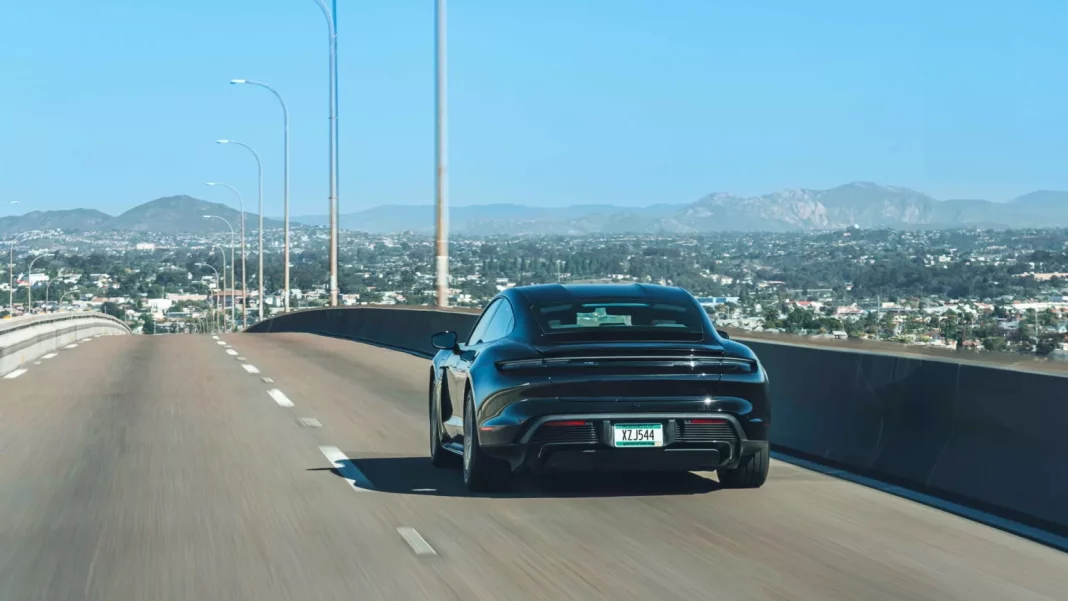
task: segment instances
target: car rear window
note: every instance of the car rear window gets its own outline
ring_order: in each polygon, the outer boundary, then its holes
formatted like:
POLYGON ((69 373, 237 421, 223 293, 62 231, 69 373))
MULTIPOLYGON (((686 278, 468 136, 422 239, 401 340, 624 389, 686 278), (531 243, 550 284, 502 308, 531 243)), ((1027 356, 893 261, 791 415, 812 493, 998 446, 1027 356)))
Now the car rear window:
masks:
POLYGON ((648 300, 622 299, 586 299, 566 302, 535 305, 532 312, 545 335, 569 335, 573 337, 599 337, 606 335, 614 339, 634 338, 639 340, 655 338, 690 339, 703 336, 704 330, 702 316, 695 305, 648 300))

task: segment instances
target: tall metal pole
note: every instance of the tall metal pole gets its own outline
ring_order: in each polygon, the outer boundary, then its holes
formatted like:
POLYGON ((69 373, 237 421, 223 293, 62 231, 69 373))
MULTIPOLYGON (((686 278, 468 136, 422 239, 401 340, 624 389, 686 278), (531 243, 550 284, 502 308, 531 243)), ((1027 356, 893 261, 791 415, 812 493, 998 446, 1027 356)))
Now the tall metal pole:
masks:
POLYGON ((231 140, 219 140, 218 142, 222 144, 235 144, 246 149, 252 154, 256 161, 258 178, 258 227, 259 231, 258 238, 258 320, 262 322, 264 315, 264 282, 263 223, 264 219, 263 208, 263 181, 262 164, 260 158, 254 149, 242 142, 231 140))
POLYGON ((435 96, 436 114, 435 118, 436 164, 436 259, 437 305, 443 307, 448 307, 449 274, 448 259, 448 191, 447 164, 447 74, 446 36, 446 0, 436 0, 435 11, 436 30, 435 35, 435 96))
MULTIPOLYGON (((221 289, 217 298, 217 310, 219 311, 220 315, 219 333, 221 334, 225 329, 225 307, 222 299, 226 289, 226 256, 225 249, 216 243, 213 247, 213 250, 217 248, 219 250, 222 262, 221 278, 222 282, 221 289), (223 306, 219 307, 221 303, 223 306)), ((233 286, 232 278, 231 280, 231 286, 233 286)))
MULTIPOLYGON (((197 266, 206 267, 211 268, 215 274, 216 278, 216 283, 220 282, 220 276, 218 270, 211 265, 207 263, 196 263, 197 266)), ((209 319, 205 320, 207 323, 211 323, 211 327, 214 328, 216 316, 212 313, 209 319)), ((218 298, 216 295, 216 312, 218 309, 218 298)), ((209 312, 211 305, 209 301, 209 312)))
POLYGON ((47 307, 49 300, 49 291, 51 283, 57 280, 62 278, 62 276, 58 276, 49 280, 46 285, 46 294, 45 303, 47 307))
POLYGON ((46 255, 38 255, 29 264, 27 272, 27 311, 32 313, 32 269, 34 262, 46 255))
POLYGON ((213 215, 205 215, 204 218, 213 218, 222 220, 230 228, 231 234, 231 257, 230 266, 231 300, 231 321, 235 330, 237 326, 236 313, 236 302, 233 295, 236 291, 235 268, 235 235, 233 226, 229 221, 222 217, 213 215))
POLYGON ((16 234, 9 244, 9 311, 12 317, 14 316, 14 307, 13 303, 14 291, 14 280, 13 275, 14 261, 13 250, 15 245, 19 240, 20 236, 29 234, 27 231, 20 234, 16 234))
MULTIPOLYGON (((233 140, 219 140, 219 144, 236 144, 248 150, 256 160, 256 172, 260 181, 260 275, 256 276, 260 284, 260 320, 264 319, 264 175, 263 164, 260 160, 260 156, 247 144, 233 140)), ((241 207, 241 291, 245 293, 245 283, 247 279, 245 272, 245 209, 241 207)), ((249 327, 248 297, 245 301, 245 328, 249 327)))
POLYGON ((261 87, 272 93, 277 99, 282 107, 284 131, 284 172, 283 176, 284 200, 284 249, 283 253, 284 271, 284 312, 288 312, 290 307, 290 220, 289 197, 289 170, 290 162, 289 139, 289 127, 288 108, 280 93, 270 86, 264 83, 252 80, 236 79, 231 81, 232 84, 247 84, 261 87))
MULTIPOLYGON (((243 206, 243 198, 237 189, 231 185, 218 182, 208 182, 207 185, 212 186, 222 186, 231 190, 237 197, 239 201, 241 215, 240 232, 241 230, 242 271, 243 323, 246 330, 248 326, 247 317, 247 304, 246 300, 247 294, 246 248, 245 221, 245 212, 243 206)), ((231 225, 231 232, 233 230, 231 225)))
POLYGON ((326 17, 329 39, 329 119, 330 123, 329 134, 329 187, 330 223, 330 306, 338 306, 338 125, 337 44, 337 0, 331 0, 331 6, 327 7, 326 0, 315 0, 326 17))

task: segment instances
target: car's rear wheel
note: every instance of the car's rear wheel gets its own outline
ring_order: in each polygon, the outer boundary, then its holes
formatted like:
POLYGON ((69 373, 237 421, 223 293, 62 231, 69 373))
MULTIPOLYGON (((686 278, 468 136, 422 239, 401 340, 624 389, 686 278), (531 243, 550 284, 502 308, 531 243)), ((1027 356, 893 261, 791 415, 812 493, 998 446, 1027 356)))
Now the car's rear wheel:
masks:
POLYGON ((758 452, 743 458, 738 466, 732 469, 721 469, 717 471, 720 484, 726 488, 759 488, 766 482, 770 466, 770 452, 767 446, 758 452))
POLYGON ((453 468, 459 465, 460 459, 456 454, 446 450, 442 447, 441 430, 441 422, 438 405, 433 393, 435 383, 432 377, 430 382, 429 421, 430 458, 433 466, 441 468, 453 468))
POLYGON ((465 393, 464 410, 464 440, 463 475, 465 484, 471 492, 490 492, 508 489, 511 478, 511 472, 507 463, 486 455, 479 444, 476 432, 473 399, 470 389, 465 393))

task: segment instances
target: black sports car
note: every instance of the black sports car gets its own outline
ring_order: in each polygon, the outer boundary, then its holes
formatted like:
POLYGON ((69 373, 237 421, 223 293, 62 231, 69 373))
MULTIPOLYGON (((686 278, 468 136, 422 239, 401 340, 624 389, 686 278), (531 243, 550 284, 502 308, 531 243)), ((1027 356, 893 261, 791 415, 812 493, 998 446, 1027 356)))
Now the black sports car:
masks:
POLYGON ((698 300, 681 288, 647 285, 547 285, 507 288, 489 303, 465 341, 450 330, 433 335, 432 345, 439 350, 433 360, 429 391, 430 455, 435 467, 462 465, 464 481, 472 492, 505 488, 513 472, 568 470, 717 470, 721 486, 755 489, 765 482, 769 468, 770 407, 767 375, 753 351, 716 330, 698 300))

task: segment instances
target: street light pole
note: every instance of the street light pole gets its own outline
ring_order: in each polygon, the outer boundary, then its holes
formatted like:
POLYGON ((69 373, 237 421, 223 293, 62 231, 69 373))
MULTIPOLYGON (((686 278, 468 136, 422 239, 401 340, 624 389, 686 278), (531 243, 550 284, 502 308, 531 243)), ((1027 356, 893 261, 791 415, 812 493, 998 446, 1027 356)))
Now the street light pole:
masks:
POLYGON ((252 80, 236 79, 231 81, 231 84, 247 84, 261 87, 272 93, 280 103, 283 114, 284 168, 283 174, 284 212, 284 249, 283 253, 284 271, 284 297, 283 312, 289 312, 290 306, 290 220, 289 197, 289 170, 290 164, 288 108, 280 93, 267 84, 252 80))
MULTIPOLYGON (((221 246, 217 244, 213 244, 213 249, 219 249, 222 262, 221 281, 222 279, 221 289, 217 298, 217 309, 220 313, 220 326, 219 333, 221 334, 225 329, 225 319, 226 315, 224 303, 222 299, 226 289, 226 256, 225 249, 221 246)), ((231 281, 231 287, 233 284, 231 279, 231 281)))
POLYGON ((436 54, 435 67, 435 99, 436 111, 435 118, 436 170, 435 178, 436 190, 436 262, 437 304, 441 307, 448 307, 449 274, 448 259, 448 191, 447 164, 447 74, 446 36, 446 0, 436 0, 435 9, 435 50, 436 54))
POLYGON ((49 292, 50 284, 53 282, 62 278, 62 276, 58 276, 55 278, 53 278, 48 281, 46 285, 46 296, 45 303, 47 307, 49 296, 49 292))
MULTIPOLYGON (((218 270, 211 265, 206 263, 199 262, 194 265, 201 267, 207 267, 212 269, 216 276, 216 282, 219 282, 220 278, 218 270)), ((208 322, 212 323, 212 327, 214 327, 215 318, 212 314, 208 322)), ((216 312, 218 309, 218 297, 216 297, 216 312)), ((209 311, 210 309, 210 302, 209 304, 209 311)))
MULTIPOLYGON (((231 245, 230 280, 232 292, 236 292, 235 267, 235 261, 234 252, 235 244, 234 240, 235 234, 234 229, 230 222, 223 217, 212 215, 204 215, 204 218, 210 219, 212 218, 222 220, 230 228, 231 234, 231 245)), ((231 296, 231 321, 235 330, 237 326, 236 315, 236 304, 233 293, 231 296)))
POLYGON ((30 262, 27 273, 27 312, 32 312, 32 269, 34 262, 46 255, 39 255, 30 262))
POLYGON ((330 153, 329 168, 330 239, 330 306, 338 306, 338 94, 337 27, 337 0, 331 0, 331 4, 328 8, 325 0, 315 0, 326 18, 329 40, 329 119, 330 123, 329 134, 329 149, 330 153))
POLYGON ((20 236, 28 235, 32 232, 23 232, 19 234, 16 234, 9 244, 9 311, 12 316, 14 316, 14 307, 13 303, 14 299, 14 280, 13 276, 14 262, 13 250, 15 245, 19 240, 20 236))
POLYGON ((216 141, 221 144, 235 144, 244 148, 251 152, 255 159, 257 165, 258 181, 259 228, 258 275, 258 317, 259 321, 263 321, 264 305, 264 288, 263 271, 264 267, 263 244, 263 223, 264 219, 263 210, 263 187, 262 164, 258 155, 250 146, 238 141, 224 139, 216 141))
POLYGON ((247 316, 247 281, 246 258, 245 212, 243 205, 243 198, 237 189, 231 185, 218 182, 208 182, 207 185, 212 186, 222 186, 231 190, 238 197, 241 214, 241 221, 240 228, 241 232, 242 268, 243 327, 247 329, 248 325, 247 316))

